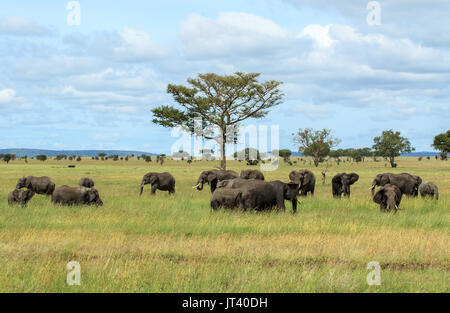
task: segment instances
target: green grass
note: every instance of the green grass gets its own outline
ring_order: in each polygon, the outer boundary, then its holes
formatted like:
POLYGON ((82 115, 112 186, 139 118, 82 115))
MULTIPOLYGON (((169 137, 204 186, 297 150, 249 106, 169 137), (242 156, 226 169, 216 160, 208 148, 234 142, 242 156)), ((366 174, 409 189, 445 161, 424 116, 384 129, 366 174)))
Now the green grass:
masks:
MULTIPOLYGON (((277 171, 265 173, 266 179, 287 181, 289 172, 294 169, 309 168, 317 175, 316 197, 303 199, 298 214, 220 211, 212 213, 209 206, 209 187, 200 192, 191 188, 202 170, 219 166, 214 162, 195 162, 191 164, 169 160, 162 166, 133 159, 129 161, 95 161, 85 158, 72 169, 66 167, 67 161, 16 161, 0 165, 2 180, 0 187, 0 292, 448 292, 450 263, 449 238, 450 162, 412 158, 399 158, 397 169, 385 168, 385 162, 342 163, 329 169, 326 184, 321 183, 322 164, 319 168, 311 167, 309 160, 304 164, 301 160, 293 167, 283 164, 277 171), (57 185, 76 185, 81 176, 93 177, 104 203, 104 207, 65 207, 52 205, 49 197, 36 195, 26 208, 7 206, 7 195, 14 187, 18 178, 25 175, 51 176, 57 185), (397 214, 383 214, 371 200, 369 188, 374 175, 385 172, 410 172, 439 185, 441 197, 440 201, 404 198, 397 214), (170 171, 176 178, 176 194, 172 196, 161 192, 152 197, 148 185, 142 197, 138 197, 140 180, 149 171, 170 171), (351 199, 336 200, 331 197, 331 178, 336 172, 358 172, 360 179, 353 187, 351 199), (81 265, 81 286, 66 285, 66 263, 77 260, 81 265), (366 264, 371 261, 377 261, 382 265, 381 286, 368 286, 366 264)), ((229 162, 229 168, 238 171, 246 167, 243 163, 229 162)))

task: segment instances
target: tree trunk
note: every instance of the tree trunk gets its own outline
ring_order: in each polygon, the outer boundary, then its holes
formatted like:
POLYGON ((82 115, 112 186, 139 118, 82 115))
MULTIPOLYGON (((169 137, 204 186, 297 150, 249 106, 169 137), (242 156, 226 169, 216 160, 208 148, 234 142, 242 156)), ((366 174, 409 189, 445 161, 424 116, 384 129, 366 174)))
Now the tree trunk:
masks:
POLYGON ((226 143, 226 134, 224 130, 222 130, 222 134, 221 151, 221 158, 222 156, 221 163, 221 168, 224 170, 226 170, 226 153, 225 149, 226 143))
POLYGON ((394 157, 390 157, 390 163, 392 168, 396 167, 395 166, 395 161, 394 163, 395 159, 394 157))
POLYGON ((314 163, 315 167, 318 167, 319 163, 319 157, 314 157, 314 163))

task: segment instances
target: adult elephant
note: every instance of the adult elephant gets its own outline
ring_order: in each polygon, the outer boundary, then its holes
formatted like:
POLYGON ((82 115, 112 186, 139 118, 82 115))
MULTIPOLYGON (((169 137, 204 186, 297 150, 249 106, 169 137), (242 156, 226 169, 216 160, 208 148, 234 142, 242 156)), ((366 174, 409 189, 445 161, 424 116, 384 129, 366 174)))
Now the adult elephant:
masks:
POLYGON ((33 197, 35 193, 33 190, 29 189, 25 190, 21 189, 15 189, 15 190, 11 192, 8 196, 8 204, 12 206, 12 205, 19 204, 23 206, 25 206, 29 200, 33 197))
POLYGON ((54 204, 71 205, 89 205, 94 204, 98 206, 104 205, 99 195, 98 191, 94 188, 89 188, 80 186, 78 187, 72 187, 64 185, 55 189, 52 195, 52 201, 54 204))
POLYGON ((384 186, 388 184, 394 185, 398 187, 402 193, 407 196, 418 197, 418 190, 423 180, 418 176, 412 175, 408 173, 397 174, 387 173, 377 175, 373 181, 371 188, 372 194, 373 195, 377 186, 384 186))
POLYGON ((240 174, 240 178, 247 179, 252 179, 265 180, 265 178, 262 172, 258 170, 254 170, 250 169, 248 170, 242 170, 240 174))
POLYGON ((299 188, 300 196, 307 196, 308 193, 310 193, 312 197, 314 194, 316 180, 315 176, 311 171, 307 170, 301 170, 297 171, 292 171, 289 175, 290 180, 295 183, 299 185, 299 188))
POLYGON ((46 176, 39 177, 31 176, 27 176, 29 177, 24 177, 19 179, 17 183, 16 188, 17 189, 25 188, 33 190, 35 193, 39 194, 52 195, 52 194, 55 189, 55 184, 52 179, 46 176))
POLYGON ((144 185, 151 184, 151 194, 155 194, 156 190, 167 191, 171 194, 175 193, 175 178, 169 172, 159 173, 151 172, 144 175, 141 182, 140 195, 143 193, 144 185))
POLYGON ((86 177, 79 179, 79 186, 90 188, 94 187, 94 182, 91 178, 87 177, 86 177))
POLYGON ((231 179, 238 178, 239 176, 235 171, 229 170, 217 170, 213 170, 203 171, 200 175, 197 181, 197 185, 192 188, 197 188, 197 190, 203 190, 203 186, 205 183, 209 184, 211 189, 211 193, 212 193, 216 190, 217 184, 218 182, 231 179))
POLYGON ((332 179, 332 192, 333 196, 339 198, 343 195, 349 197, 350 195, 350 186, 357 182, 359 179, 359 175, 355 173, 349 173, 351 174, 344 173, 340 173, 335 175, 332 179))
MULTIPOLYGON (((267 210, 272 208, 276 208, 280 210, 285 210, 285 206, 284 202, 285 196, 285 192, 284 188, 281 184, 275 183, 271 183, 259 180, 248 180, 240 178, 221 181, 218 185, 218 190, 230 188, 238 190, 241 192, 240 199, 240 205, 244 210, 253 209, 258 211, 267 210)), ((298 185, 295 184, 296 192, 298 191, 298 185)), ((292 198, 290 192, 286 197, 292 198)))
POLYGON ((377 191, 373 198, 374 202, 380 205, 380 211, 397 211, 401 201, 402 197, 402 193, 399 187, 395 185, 390 184, 386 184, 377 191))
POLYGON ((429 197, 435 197, 436 200, 440 199, 439 198, 439 194, 438 187, 434 184, 430 182, 427 182, 420 185, 419 190, 422 198, 429 197))

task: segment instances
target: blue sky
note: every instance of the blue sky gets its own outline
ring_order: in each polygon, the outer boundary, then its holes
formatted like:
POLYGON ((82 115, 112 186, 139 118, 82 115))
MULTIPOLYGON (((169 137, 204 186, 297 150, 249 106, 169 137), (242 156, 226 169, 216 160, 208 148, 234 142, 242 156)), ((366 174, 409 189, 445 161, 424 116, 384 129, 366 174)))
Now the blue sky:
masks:
POLYGON ((283 90, 286 95, 283 104, 273 109, 265 119, 248 123, 280 126, 280 147, 294 149, 291 134, 302 128, 329 128, 342 140, 341 147, 364 147, 373 145, 373 138, 386 129, 400 130, 418 150, 430 150, 434 135, 448 130, 450 115, 450 26, 448 1, 416 0, 378 1, 381 9, 381 25, 371 26, 366 23, 368 1, 280 0, 226 1, 158 1, 124 1, 80 1, 81 23, 77 26, 67 25, 67 1, 18 1, 0 4, 0 126, 3 130, 0 140, 1 148, 84 149, 129 149, 166 154, 177 139, 170 136, 170 130, 151 123, 151 109, 156 106, 174 103, 165 91, 168 83, 185 83, 187 78, 203 72, 230 74, 237 71, 261 73, 261 80, 272 79, 283 81, 283 90))

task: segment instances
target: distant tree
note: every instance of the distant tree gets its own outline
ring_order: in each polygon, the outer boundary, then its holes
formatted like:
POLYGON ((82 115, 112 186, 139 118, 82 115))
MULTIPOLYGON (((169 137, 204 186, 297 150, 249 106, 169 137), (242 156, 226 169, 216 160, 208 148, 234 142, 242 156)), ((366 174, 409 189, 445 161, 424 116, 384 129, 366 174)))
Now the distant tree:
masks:
POLYGON ((317 167, 329 154, 332 148, 339 144, 340 140, 336 138, 331 135, 331 130, 327 129, 319 130, 314 130, 310 128, 305 129, 300 129, 297 133, 293 138, 294 143, 299 146, 299 151, 304 155, 312 157, 314 161, 314 165, 317 167))
POLYGON ((221 151, 221 168, 226 170, 226 142, 236 141, 236 132, 229 130, 250 118, 260 119, 267 115, 269 109, 281 103, 283 94, 280 88, 281 82, 275 81, 269 81, 258 83, 257 78, 261 75, 257 73, 244 73, 238 72, 233 75, 227 75, 223 76, 212 73, 200 74, 195 78, 189 78, 187 81, 190 86, 168 84, 167 91, 179 105, 178 107, 163 105, 152 110, 154 123, 167 127, 182 126, 194 132, 194 120, 197 116, 202 118, 201 133, 195 133, 205 139, 214 139, 219 143, 221 151), (216 130, 212 130, 211 126, 215 126, 216 130))
POLYGON ((79 155, 76 159, 76 161, 80 162, 82 159, 79 155))
POLYGON ((129 160, 129 156, 128 155, 125 157, 125 161, 128 161, 129 160))
MULTIPOLYGON (((279 158, 280 157, 282 157, 284 162, 286 162, 286 163, 290 161, 290 158, 292 154, 292 151, 288 149, 282 149, 278 151, 279 158)), ((273 154, 277 155, 276 154, 277 151, 273 151, 273 154)))
POLYGON ((97 153, 97 156, 100 157, 105 157, 106 155, 106 153, 102 152, 97 153))
POLYGON ((110 155, 109 158, 110 158, 114 161, 118 161, 119 160, 119 156, 117 155, 110 155))
POLYGON ((434 141, 432 145, 436 150, 440 151, 440 156, 442 160, 444 160, 448 158, 448 153, 450 153, 450 130, 449 130, 445 133, 439 134, 435 136, 434 141))
POLYGON ((43 162, 47 160, 47 156, 43 154, 39 155, 38 156, 37 154, 36 159, 43 162))
POLYGON ((13 160, 13 155, 11 154, 1 154, 0 156, 0 160, 1 159, 8 164, 9 162, 9 161, 13 160))
POLYGON ((402 153, 410 153, 415 150, 408 139, 401 136, 400 132, 395 132, 392 130, 387 130, 382 132, 382 135, 374 138, 374 143, 373 148, 377 154, 384 157, 388 159, 392 168, 396 167, 395 158, 399 156, 402 153))
POLYGON ((253 148, 245 148, 245 149, 239 152, 235 152, 233 155, 235 159, 239 158, 239 159, 247 161, 251 160, 255 161, 259 161, 261 159, 260 154, 260 153, 257 149, 253 148))

